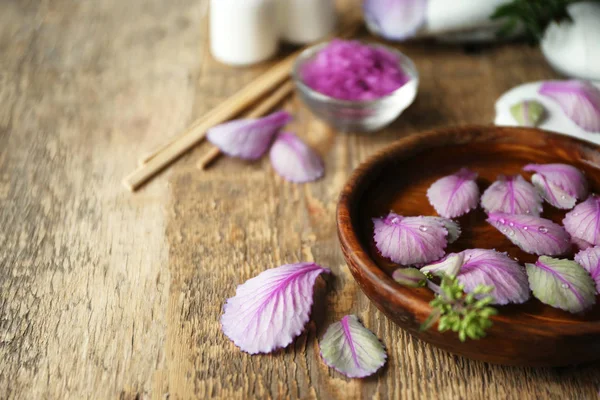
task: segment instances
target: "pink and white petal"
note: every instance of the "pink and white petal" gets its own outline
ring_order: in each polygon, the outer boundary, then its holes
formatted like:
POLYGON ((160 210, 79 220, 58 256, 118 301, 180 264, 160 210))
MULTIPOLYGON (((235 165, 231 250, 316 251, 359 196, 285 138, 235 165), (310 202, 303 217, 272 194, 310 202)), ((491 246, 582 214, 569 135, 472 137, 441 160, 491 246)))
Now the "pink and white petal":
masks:
POLYGON ((330 270, 313 263, 299 263, 285 265, 265 271, 241 285, 237 288, 235 296, 227 300, 224 306, 224 312, 221 319, 221 326, 224 334, 242 350, 250 354, 267 353, 285 347, 291 343, 296 336, 300 335, 309 319, 313 300, 313 287, 318 276, 322 273, 330 273, 330 270))
POLYGON ((229 156, 236 157, 248 160, 254 160, 260 158, 268 149, 272 142, 273 138, 278 131, 291 120, 291 115, 284 111, 279 111, 265 117, 257 119, 245 119, 232 121, 213 127, 207 131, 207 139, 224 153, 229 156))
POLYGON ((571 237, 571 241, 581 252, 581 250, 585 250, 591 247, 595 247, 592 244, 585 241, 577 238, 575 237, 571 237))
POLYGON ((530 294, 527 276, 524 268, 520 266, 518 262, 510 258, 507 254, 498 252, 494 250, 482 249, 471 249, 461 252, 464 257, 464 262, 457 276, 460 283, 464 285, 464 290, 468 293, 472 291, 480 285, 493 286, 494 290, 490 293, 495 299, 494 304, 523 303, 529 299, 530 294))
POLYGON ((549 257, 541 256, 535 264, 526 264, 526 269, 529 281, 530 287, 535 297, 545 304, 568 311, 572 313, 578 313, 590 308, 596 303, 596 290, 595 283, 590 276, 581 265, 574 261, 563 259, 556 259, 549 257))
POLYGON ((546 202, 559 209, 571 209, 577 204, 577 197, 570 194, 558 186, 548 181, 547 178, 539 174, 534 174, 532 177, 532 183, 546 202))
POLYGON ((598 247, 589 248, 585 250, 581 251, 575 255, 575 261, 581 265, 591 276, 595 283, 597 292, 600 293, 600 247, 596 246, 598 247))
POLYGON ((330 325, 319 344, 321 357, 328 366, 334 368, 339 372, 350 378, 361 378, 369 376, 373 374, 385 364, 387 357, 386 351, 381 343, 375 335, 361 324, 355 315, 347 315, 339 322, 334 323, 330 325))
POLYGON ((317 180, 323 176, 324 172, 324 165, 323 161, 319 155, 296 136, 292 133, 286 132, 279 134, 272 146, 270 152, 270 157, 273 167, 277 173, 285 179, 292 182, 301 183, 317 180))
POLYGON ((600 133, 600 91, 597 87, 586 81, 569 80, 567 81, 548 81, 543 83, 539 89, 539 93, 556 101, 560 106, 565 114, 577 125, 587 132, 591 132, 600 133))
POLYGON ((541 255, 561 255, 567 253, 571 248, 571 243, 570 236, 563 227, 549 220, 543 218, 527 215, 514 215, 503 213, 489 213, 487 221, 502 233, 513 243, 527 253, 541 255))
POLYGON ((475 181, 477 174, 465 168, 455 174, 444 177, 438 180, 431 185, 427 192, 427 196, 431 205, 433 206, 438 214, 446 218, 454 218, 465 214, 477 207, 479 200, 479 189, 475 181))
POLYGON ((427 274, 429 273, 433 275, 440 276, 444 275, 451 276, 456 276, 459 272, 464 262, 464 254, 460 253, 453 253, 449 254, 441 260, 423 267, 419 269, 422 273, 427 274))
POLYGON ((532 182, 544 199, 553 206, 563 209, 571 209, 576 203, 576 201, 586 197, 588 193, 588 185, 584 175, 580 170, 570 165, 564 164, 530 164, 522 168, 526 171, 535 173, 532 177, 532 182))
POLYGON ((481 204, 486 212, 503 212, 511 214, 527 214, 539 216, 542 209, 542 200, 535 187, 528 182, 520 175, 509 177, 499 176, 497 181, 492 184, 483 194, 481 198, 481 204))
POLYGON ((423 25, 426 21, 427 7, 427 0, 365 0, 363 3, 363 9, 366 21, 369 27, 388 40, 396 40, 401 41, 415 36, 417 32, 423 25))
POLYGON ((576 206, 573 210, 566 214, 563 223, 568 233, 574 238, 584 242, 595 246, 600 245, 600 196, 592 195, 585 201, 576 206))
POLYGON ((424 217, 403 217, 391 212, 386 218, 373 218, 375 245, 383 256, 389 258, 394 262, 406 266, 430 262, 441 258, 444 254, 444 250, 447 245, 447 239, 448 231, 438 221, 424 217))
POLYGON ((426 218, 434 220, 440 223, 445 227, 448 232, 447 238, 447 242, 450 244, 455 242, 461 236, 462 232, 460 225, 454 220, 442 217, 435 217, 427 216, 426 218))

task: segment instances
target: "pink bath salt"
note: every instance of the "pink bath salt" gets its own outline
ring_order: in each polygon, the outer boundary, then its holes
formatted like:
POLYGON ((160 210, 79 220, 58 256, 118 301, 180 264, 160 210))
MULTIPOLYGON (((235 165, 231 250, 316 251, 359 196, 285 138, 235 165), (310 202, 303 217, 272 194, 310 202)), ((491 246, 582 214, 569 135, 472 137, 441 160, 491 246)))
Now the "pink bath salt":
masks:
POLYGON ((355 41, 347 41, 335 39, 320 51, 314 58, 303 65, 301 72, 304 83, 314 90, 326 95, 337 99, 354 101, 371 100, 377 99, 390 94, 408 82, 411 78, 402 70, 397 56, 392 52, 381 47, 368 45, 355 41))

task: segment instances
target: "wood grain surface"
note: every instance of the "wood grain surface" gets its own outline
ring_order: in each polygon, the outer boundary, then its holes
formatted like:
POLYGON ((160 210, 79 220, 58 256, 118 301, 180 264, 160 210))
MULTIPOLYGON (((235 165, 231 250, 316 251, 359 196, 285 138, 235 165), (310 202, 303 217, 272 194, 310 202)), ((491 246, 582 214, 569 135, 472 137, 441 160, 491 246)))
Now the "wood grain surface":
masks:
POLYGON ((0 11, 0 398, 25 399, 339 398, 474 399, 597 399, 600 365, 558 369, 536 369, 497 367, 454 357, 410 337, 382 315, 359 290, 346 267, 336 238, 335 207, 339 193, 351 170, 372 153, 400 137, 441 126, 492 121, 494 100, 504 91, 520 83, 554 76, 537 49, 511 44, 474 50, 428 43, 417 43, 400 47, 415 60, 422 76, 417 102, 391 127, 378 135, 338 135, 315 119, 293 99, 286 105, 297 117, 291 128, 323 154, 327 168, 325 179, 305 186, 287 183, 274 174, 267 160, 252 164, 224 158, 204 173, 194 167, 205 148, 196 149, 134 196, 123 189, 119 181, 136 166, 136 159, 181 130, 195 118, 210 109, 266 68, 232 69, 218 64, 209 58, 203 0, 1 0, 0 11), (240 283, 269 267, 300 260, 314 260, 331 268, 336 276, 318 289, 316 306, 306 332, 285 350, 266 356, 246 356, 224 337, 218 326, 222 305, 240 283), (354 312, 388 346, 389 364, 376 376, 363 380, 348 380, 319 361, 317 341, 328 324, 354 312))

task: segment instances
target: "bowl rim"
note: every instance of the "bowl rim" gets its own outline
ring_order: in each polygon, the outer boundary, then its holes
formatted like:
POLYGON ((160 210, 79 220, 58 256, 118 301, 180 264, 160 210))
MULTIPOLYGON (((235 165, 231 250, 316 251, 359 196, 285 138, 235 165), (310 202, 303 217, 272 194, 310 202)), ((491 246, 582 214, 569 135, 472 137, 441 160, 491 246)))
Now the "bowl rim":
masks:
MULTIPOLYGON (((576 144, 593 149, 600 153, 600 145, 559 133, 534 128, 474 125, 435 129, 405 137, 383 148, 369 157, 356 168, 346 182, 340 194, 336 211, 336 220, 339 243, 345 256, 351 259, 353 266, 358 269, 362 279, 368 280, 373 287, 377 287, 388 295, 394 305, 410 311, 416 316, 420 317, 419 322, 423 322, 431 311, 431 307, 417 296, 415 289, 402 287, 397 283, 375 263, 362 243, 353 227, 354 202, 363 195, 364 187, 370 176, 380 170, 393 159, 398 160, 397 153, 403 150, 426 150, 421 145, 428 138, 440 136, 449 136, 456 132, 468 130, 485 132, 490 131, 511 135, 517 132, 524 135, 531 134, 541 134, 555 136, 564 141, 570 141, 576 144)), ((600 321, 583 321, 579 322, 555 320, 549 321, 542 318, 536 319, 536 326, 512 319, 500 313, 492 318, 495 324, 509 324, 514 329, 545 334, 548 326, 559 327, 561 334, 568 335, 596 334, 600 333, 600 321)), ((353 273, 353 278, 360 284, 353 273)), ((600 303, 595 305, 600 308, 600 303)))
POLYGON ((396 97, 402 94, 405 87, 411 83, 419 84, 420 78, 418 70, 413 60, 401 51, 393 47, 378 42, 365 40, 351 40, 368 46, 377 47, 384 49, 396 55, 399 59, 399 63, 410 78, 407 82, 387 95, 371 100, 345 100, 335 98, 317 91, 306 84, 301 76, 300 69, 309 58, 315 55, 318 51, 327 46, 335 39, 323 42, 311 46, 303 50, 295 59, 292 68, 291 74, 292 80, 296 87, 318 100, 342 106, 374 106, 389 99, 396 97))

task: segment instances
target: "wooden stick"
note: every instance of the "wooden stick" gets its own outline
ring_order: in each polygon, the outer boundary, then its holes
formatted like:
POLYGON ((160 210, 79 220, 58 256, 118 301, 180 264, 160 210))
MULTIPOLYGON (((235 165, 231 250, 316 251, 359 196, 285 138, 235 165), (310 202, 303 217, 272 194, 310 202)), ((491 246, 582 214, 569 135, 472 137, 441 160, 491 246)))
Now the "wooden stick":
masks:
MULTIPOLYGON (((123 180, 124 186, 134 192, 147 181, 205 138, 207 129, 224 122, 240 113, 249 106, 261 98, 266 93, 288 78, 296 57, 304 50, 300 49, 286 57, 218 106, 206 116, 198 120, 177 139, 145 164, 140 166, 123 180)), ((358 27, 357 23, 353 23, 339 36, 351 36, 358 27)))
POLYGON ((210 119, 217 109, 213 109, 208 112, 193 122, 192 125, 182 132, 169 139, 168 143, 164 143, 142 156, 138 161, 138 166, 142 166, 147 163, 152 159, 172 145, 176 142, 180 140, 196 127, 201 124, 205 124, 207 120, 210 119))
POLYGON ((265 92, 270 90, 288 77, 296 56, 295 52, 277 64, 215 108, 206 118, 202 118, 196 122, 177 140, 124 179, 124 185, 131 191, 137 190, 140 186, 175 160, 197 143, 205 138, 206 132, 209 128, 224 122, 238 114, 261 97, 265 92))
MULTIPOLYGON (((282 101, 293 91, 294 87, 293 82, 288 80, 284 83, 264 100, 254 109, 245 115, 244 118, 258 118, 264 116, 282 101)), ((205 169, 215 161, 222 154, 217 147, 212 146, 212 148, 201 158, 197 164, 197 167, 201 169, 205 169)))

